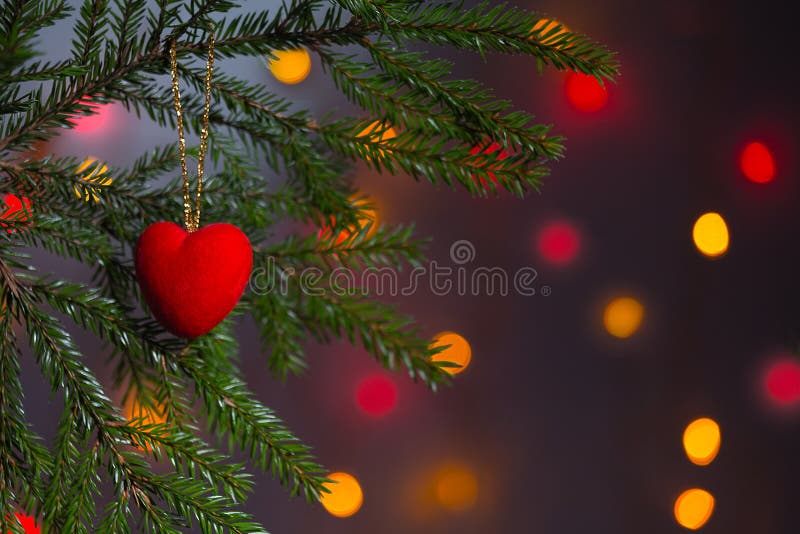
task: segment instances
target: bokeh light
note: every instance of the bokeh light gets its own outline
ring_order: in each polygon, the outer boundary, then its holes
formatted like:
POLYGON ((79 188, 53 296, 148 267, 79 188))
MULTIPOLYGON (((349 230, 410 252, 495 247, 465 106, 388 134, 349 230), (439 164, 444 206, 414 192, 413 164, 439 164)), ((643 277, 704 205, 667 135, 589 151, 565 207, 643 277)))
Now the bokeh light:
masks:
POLYGON ((643 322, 644 314, 644 306, 637 300, 631 297, 626 296, 617 298, 608 303, 604 310, 603 317, 603 321, 606 331, 613 336, 622 339, 632 336, 639 328, 643 322))
POLYGON ((719 451, 721 442, 721 434, 719 425, 713 419, 707 418, 699 418, 690 423, 686 428, 683 434, 683 441, 684 449, 690 461, 697 465, 704 466, 709 465, 716 457, 719 451))
POLYGON ((276 58, 270 58, 269 63, 269 69, 277 80, 286 84, 297 84, 305 80, 309 74, 311 69, 311 59, 308 51, 304 48, 295 49, 271 52, 276 58))
MULTIPOLYGON (((379 226, 379 220, 378 213, 371 200, 361 197, 352 197, 350 200, 351 204, 357 211, 356 217, 357 222, 343 229, 339 229, 335 241, 335 245, 340 245, 350 239, 353 235, 358 233, 369 226, 366 237, 371 237, 377 230, 379 226)), ((333 228, 335 224, 335 219, 330 225, 321 229, 319 234, 320 238, 325 239, 332 237, 333 228)))
POLYGON ((800 358, 789 356, 783 356, 776 359, 769 364, 764 375, 764 388, 768 399, 773 403, 781 407, 786 407, 797 406, 800 402, 800 358))
POLYGON ((677 499, 674 506, 674 514, 677 521, 681 526, 691 530, 697 530, 704 526, 711 517, 714 509, 715 501, 713 496, 708 492, 701 489, 694 488, 684 491, 677 499))
MULTIPOLYGON (((383 144, 392 139, 397 137, 397 133, 394 128, 379 121, 374 121, 358 133, 356 137, 368 137, 369 142, 383 144)), ((380 155, 384 154, 383 150, 379 150, 380 155)), ((365 159, 370 160, 369 155, 365 159)))
POLYGON ((477 503, 479 488, 477 478, 473 472, 467 467, 458 465, 449 465, 440 469, 435 476, 435 497, 438 504, 443 508, 452 511, 463 511, 471 508, 477 503))
POLYGON ((381 417, 389 413, 397 405, 398 395, 397 387, 391 379, 382 374, 376 374, 364 378, 358 385, 356 391, 356 403, 363 412, 371 416, 377 417, 381 417))
POLYGON ((361 507, 363 503, 363 492, 361 487, 357 480, 352 475, 342 472, 337 472, 327 475, 327 478, 336 483, 325 483, 324 485, 331 493, 321 493, 321 502, 324 508, 332 515, 343 518, 351 516, 357 512, 361 507))
POLYGON ((76 133, 83 134, 98 134, 106 131, 113 124, 117 117, 117 112, 115 104, 111 103, 105 104, 98 104, 87 101, 82 102, 92 108, 94 113, 90 115, 78 115, 71 120, 74 124, 73 129, 76 133))
MULTIPOLYGON (((569 30, 557 20, 549 18, 541 18, 533 27, 532 32, 539 32, 542 37, 541 43, 550 45, 555 43, 569 30), (550 32, 554 32, 551 35, 550 32)), ((555 48, 561 48, 566 43, 559 43, 555 48)))
POLYGON ((711 257, 717 257, 722 255, 728 250, 730 238, 728 228, 726 222, 720 214, 715 212, 708 212, 699 217, 695 223, 693 229, 692 234, 695 245, 700 252, 706 256, 711 257))
MULTIPOLYGON (((4 194, 2 198, 3 205, 0 206, 4 210, 0 214, 0 220, 13 221, 13 223, 23 223, 27 221, 31 215, 31 200, 25 197, 21 198, 13 194, 4 194)), ((7 228, 6 232, 9 234, 15 232, 15 229, 10 227, 8 223, 0 223, 0 227, 7 228)))
MULTIPOLYGON (((488 146, 482 145, 477 145, 470 150, 470 155, 475 155, 480 153, 489 155, 493 154, 499 150, 499 152, 496 156, 496 160, 503 160, 507 158, 509 154, 506 150, 502 148, 500 144, 496 142, 492 142, 488 146)), ((490 171, 487 173, 490 179, 496 184, 498 183, 497 179, 494 173, 490 171)), ((480 180, 481 185, 486 185, 485 179, 481 175, 480 180)))
POLYGON ((740 158, 740 167, 743 174, 751 181, 757 183, 766 183, 772 181, 775 175, 775 164, 773 156, 767 147, 762 142, 750 142, 742 152, 740 158))
MULTIPOLYGON (((41 534, 41 531, 34 518, 21 513, 15 512, 15 516, 16 518, 22 526, 26 534, 41 534)), ((12 531, 8 531, 9 533, 12 531)))
POLYGON ((439 347, 447 345, 449 346, 431 357, 433 361, 443 361, 455 363, 459 367, 444 367, 445 371, 451 374, 457 374, 462 372, 470 365, 472 353, 470 345, 466 339, 457 333, 446 331, 435 335, 431 347, 439 347))
MULTIPOLYGON (((137 428, 142 428, 150 425, 165 424, 167 420, 165 410, 153 400, 149 403, 141 403, 135 394, 131 394, 123 407, 123 416, 130 422, 135 422, 137 428)), ((145 444, 144 448, 149 450, 149 444, 145 444)))
POLYGON ((580 234, 576 227, 571 223, 567 221, 554 221, 545 225, 536 235, 536 246, 541 257, 546 261, 555 265, 565 265, 571 263, 578 255, 580 248, 580 234))
POLYGON ((599 111, 605 107, 608 101, 608 92, 606 87, 598 81, 595 77, 580 73, 570 73, 566 79, 565 89, 567 98, 573 108, 581 112, 591 113, 599 111))
POLYGON ((81 174, 93 167, 92 172, 83 178, 83 181, 90 185, 85 185, 75 184, 74 189, 76 196, 87 201, 91 200, 95 202, 99 202, 99 194, 103 186, 108 186, 113 182, 113 178, 107 174, 108 170, 107 165, 98 162, 97 158, 91 156, 86 158, 76 170, 75 174, 81 174))

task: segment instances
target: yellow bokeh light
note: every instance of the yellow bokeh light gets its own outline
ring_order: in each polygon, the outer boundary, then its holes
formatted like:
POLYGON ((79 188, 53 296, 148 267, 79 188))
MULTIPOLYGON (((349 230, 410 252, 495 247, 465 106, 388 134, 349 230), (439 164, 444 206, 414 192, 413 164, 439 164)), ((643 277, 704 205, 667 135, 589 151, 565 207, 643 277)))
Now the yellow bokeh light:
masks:
POLYGON ((694 421, 687 426, 683 435, 683 443, 685 451, 690 461, 697 465, 705 466, 710 464, 716 457, 720 449, 721 439, 720 427, 714 420, 707 418, 701 418, 694 421))
POLYGON ((704 214, 698 218, 694 225, 692 234, 694 242, 698 250, 703 254, 709 257, 716 257, 725 253, 729 246, 730 237, 728 228, 726 223, 720 213, 710 212, 704 214))
MULTIPOLYGON (((565 33, 569 31, 565 26, 555 19, 545 18, 541 18, 533 27, 531 33, 541 32, 539 34, 543 37, 541 41, 543 44, 550 45, 559 41, 565 33), (555 29, 555 32, 551 35, 548 34, 555 29), (560 28, 557 31, 556 28, 560 28)), ((562 48, 565 43, 559 43, 556 48, 562 48)))
MULTIPOLYGON (((130 422, 135 422, 138 429, 150 425, 165 424, 167 420, 166 414, 162 406, 157 405, 153 400, 153 404, 143 404, 137 399, 135 394, 131 394, 123 409, 123 416, 130 422)), ((145 448, 149 449, 149 444, 145 448)))
POLYGON ((311 59, 308 51, 303 48, 271 52, 274 57, 269 59, 269 69, 278 81, 287 84, 297 84, 306 79, 310 72, 311 68, 311 59))
POLYGON ((331 515, 342 518, 351 516, 359 510, 363 503, 363 494, 361 486, 353 476, 347 473, 341 472, 337 472, 327 475, 327 478, 336 483, 325 483, 324 485, 331 493, 322 493, 320 498, 323 506, 331 515))
POLYGON ((674 514, 677 521, 681 526, 691 530, 697 530, 704 526, 711 517, 714 509, 715 503, 714 497, 708 492, 704 490, 694 488, 683 492, 677 499, 674 506, 674 514))
MULTIPOLYGON (((384 144, 389 140, 397 137, 397 134, 393 127, 388 126, 380 121, 375 121, 358 133, 357 137, 369 137, 370 142, 384 144)), ((378 152, 382 155, 384 154, 383 149, 378 152)))
POLYGON ((628 297, 620 297, 610 302, 606 307, 603 314, 603 320, 605 328, 610 335, 619 338, 627 338, 634 334, 640 327, 644 317, 644 308, 642 304, 634 298, 628 297))
POLYGON ((77 198, 83 198, 87 203, 90 199, 95 202, 99 201, 99 194, 102 187, 110 185, 113 181, 112 177, 106 175, 108 168, 106 164, 99 164, 97 158, 91 157, 87 157, 76 170, 75 174, 81 174, 94 165, 94 168, 91 173, 83 178, 85 182, 92 185, 82 186, 77 184, 73 187, 77 198))
POLYGON ((436 500, 441 507, 453 511, 462 511, 473 507, 477 501, 478 495, 478 482, 474 473, 466 467, 460 466, 447 466, 436 474, 434 487, 436 500))
POLYGON ((459 365, 459 367, 444 367, 445 371, 451 374, 457 374, 465 370, 470 363, 472 354, 470 345, 466 339, 457 333, 446 331, 435 335, 432 343, 432 347, 449 346, 441 351, 432 356, 432 361, 438 361, 451 362, 459 365))

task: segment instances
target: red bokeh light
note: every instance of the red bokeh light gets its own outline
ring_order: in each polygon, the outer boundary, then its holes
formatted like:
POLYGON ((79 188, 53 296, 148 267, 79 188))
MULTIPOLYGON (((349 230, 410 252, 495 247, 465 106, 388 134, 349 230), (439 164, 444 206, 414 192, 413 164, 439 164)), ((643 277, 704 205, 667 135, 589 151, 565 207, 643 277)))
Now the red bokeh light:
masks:
MULTIPOLYGON (((4 210, 0 215, 0 220, 13 220, 17 223, 23 223, 27 221, 30 215, 31 205, 31 200, 25 197, 21 199, 17 196, 13 194, 7 194, 2 197, 2 202, 5 206, 4 210)), ((14 228, 8 228, 9 224, 4 223, 0 223, 0 227, 7 228, 7 233, 14 233, 14 228)), ((4 206, 0 204, 0 210, 4 206)))
POLYGON ((578 230, 572 223, 565 221, 555 221, 548 224, 537 233, 536 242, 539 253, 547 262, 558 265, 564 265, 573 261, 578 255, 580 248, 580 235, 578 230))
POLYGON ((782 406, 797 405, 800 401, 800 359, 789 357, 782 357, 769 365, 766 371, 764 379, 764 385, 768 398, 775 403, 782 406))
POLYGON ((756 183, 765 183, 769 182, 774 178, 775 172, 775 165, 773 157, 768 148, 762 142, 752 142, 745 147, 741 154, 740 161, 740 168, 744 175, 750 180, 756 183))
POLYGON ((390 379, 385 376, 380 374, 375 374, 364 379, 358 384, 356 392, 356 401, 360 409, 369 415, 376 417, 381 417, 387 414, 395 407, 398 397, 397 387, 390 379))
POLYGON ((22 526, 26 534, 41 534, 41 530, 36 524, 35 519, 20 513, 15 513, 15 516, 22 526))
POLYGON ((579 73, 572 73, 567 76, 565 88, 567 98, 572 106, 577 110, 583 112, 596 112, 604 108, 608 100, 608 91, 595 77, 579 73))
MULTIPOLYGON (((502 148, 500 144, 496 142, 493 142, 487 146, 483 145, 477 145, 470 150, 470 155, 475 155, 482 152, 484 154, 492 154, 500 150, 496 157, 497 160, 503 160, 507 158, 509 154, 506 150, 502 148)), ((495 175, 489 171, 488 176, 496 185, 498 182, 495 175)), ((481 183, 486 186, 485 181, 481 176, 481 183)))
POLYGON ((72 120, 75 125, 73 129, 76 133, 85 134, 97 133, 107 129, 114 121, 116 110, 113 103, 105 104, 98 104, 83 102, 87 105, 91 106, 94 110, 93 115, 77 116, 72 120))

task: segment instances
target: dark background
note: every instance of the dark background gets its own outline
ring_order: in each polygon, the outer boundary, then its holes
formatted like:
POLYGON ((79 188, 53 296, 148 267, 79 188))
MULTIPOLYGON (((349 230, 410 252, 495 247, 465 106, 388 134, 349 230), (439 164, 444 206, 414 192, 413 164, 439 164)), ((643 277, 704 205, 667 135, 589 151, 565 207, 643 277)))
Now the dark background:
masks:
MULTIPOLYGON (((475 56, 433 49, 456 60, 455 75, 482 80, 568 137, 568 157, 554 168, 541 193, 525 198, 471 199, 465 192, 442 190, 401 177, 379 176, 362 165, 353 170, 357 183, 377 201, 383 223, 417 223, 418 235, 433 237, 429 257, 446 263, 452 242, 465 238, 476 246, 475 266, 535 267, 552 296, 438 297, 425 290, 396 302, 417 317, 426 335, 453 329, 471 341, 474 361, 451 389, 434 394, 396 374, 400 402, 391 414, 377 421, 360 413, 353 399, 357 382, 380 369, 367 354, 346 344, 309 347, 309 374, 280 383, 269 376, 253 323, 241 323, 242 362, 251 386, 317 453, 323 465, 354 474, 364 487, 365 505, 353 518, 337 519, 299 499, 291 500, 277 483, 263 474, 246 507, 274 533, 462 533, 505 532, 648 534, 681 532, 672 515, 673 500, 685 489, 697 486, 713 492, 718 506, 703 532, 778 534, 799 532, 800 516, 795 502, 800 473, 798 416, 768 409, 760 393, 763 366, 800 336, 796 205, 798 129, 796 19, 791 2, 555 0, 516 3, 546 13, 618 50, 624 70, 604 109, 591 115, 572 110, 563 93, 564 74, 550 71, 540 76, 530 59, 490 55, 485 63, 475 56), (458 513, 443 510, 429 499, 430 480, 444 465, 460 465, 474 473, 480 487, 476 506, 458 513), (538 254, 532 240, 538 229, 553 219, 570 219, 580 230, 583 244, 577 261, 565 268, 550 267, 538 254), (709 467, 689 463, 680 444, 684 426, 700 415, 715 418, 723 430, 721 453, 709 467), (602 329, 601 312, 609 298, 625 293, 636 296, 647 308, 644 326, 629 340, 612 339, 602 329), (723 258, 709 261, 696 251, 690 238, 693 221, 706 210, 723 213, 731 231, 731 248, 723 258), (759 139, 768 144, 776 157, 777 178, 765 186, 748 182, 737 169, 737 156, 746 142, 759 139)), ((121 114, 99 135, 64 134, 51 148, 59 153, 95 156, 115 164, 126 165, 151 145, 176 141, 176 134, 121 114)), ((343 105, 315 59, 311 77, 299 86, 281 86, 257 59, 225 61, 221 68, 259 81, 321 113, 343 105)), ((27 408, 42 433, 55 426, 58 412, 34 366, 26 368, 27 408)), ((61 58, 70 23, 47 31, 40 47, 52 58, 61 58)), ((109 378, 103 352, 87 335, 77 337, 100 376, 109 378)), ((64 276, 82 276, 86 271, 60 262, 51 268, 64 276)))

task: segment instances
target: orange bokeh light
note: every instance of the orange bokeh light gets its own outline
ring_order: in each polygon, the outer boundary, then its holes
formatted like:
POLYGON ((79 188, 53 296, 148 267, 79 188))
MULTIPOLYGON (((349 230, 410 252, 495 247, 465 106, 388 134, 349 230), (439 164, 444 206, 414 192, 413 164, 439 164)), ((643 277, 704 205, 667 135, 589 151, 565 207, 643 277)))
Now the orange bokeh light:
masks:
POLYGON ((455 465, 450 465, 442 468, 435 474, 434 489, 436 501, 441 507, 451 511, 463 511, 472 508, 477 502, 479 490, 478 480, 474 473, 465 466, 455 465))
POLYGON ((357 512, 361 507, 363 503, 363 491, 358 481, 352 475, 342 472, 337 472, 327 475, 327 478, 335 482, 323 484, 331 493, 321 493, 320 500, 324 508, 332 515, 342 518, 351 516, 357 512))
POLYGON ((773 156, 767 147, 762 142, 750 142, 742 152, 740 158, 740 167, 743 174, 751 181, 757 183, 766 183, 772 181, 775 175, 775 164, 773 156))
POLYGON ((588 113, 597 112, 604 108, 608 101, 608 93, 607 88, 598 81, 595 77, 580 73, 573 73, 568 74, 566 79, 565 88, 567 98, 573 108, 579 111, 588 113))
MULTIPOLYGON (((542 44, 549 45, 556 43, 561 39, 563 35, 569 31, 566 26, 565 26, 555 19, 547 18, 542 18, 532 27, 532 33, 538 32, 542 38, 540 41, 542 44)), ((559 49, 564 46, 564 43, 557 43, 559 44, 555 47, 559 49)))
MULTIPOLYGON (((166 424, 167 418, 164 408, 153 401, 149 404, 143 404, 137 399, 135 394, 131 394, 128 400, 123 407, 123 415, 129 422, 134 423, 137 428, 142 428, 151 425, 166 424)), ((150 448, 148 443, 144 448, 149 450, 150 448)))
MULTIPOLYGON (((367 137, 369 141, 373 143, 386 144, 386 142, 397 137, 397 133, 394 128, 380 121, 374 121, 360 132, 358 133, 356 137, 367 137)), ((380 149, 379 153, 384 156, 384 151, 380 149)), ((367 157, 365 158, 368 160, 371 158, 367 157)))
POLYGON ((713 420, 709 418, 699 418, 690 423, 686 428, 683 434, 683 441, 684 449, 690 461, 696 465, 705 466, 713 462, 719 451, 721 443, 721 434, 719 425, 713 420))
POLYGON ((455 363, 459 367, 444 367, 443 369, 450 374, 457 374, 462 372, 470 365, 472 353, 470 345, 466 339, 457 333, 446 331, 435 335, 431 347, 439 347, 447 345, 449 346, 431 357, 433 361, 438 361, 455 363))
POLYGON ((305 80, 309 75, 311 68, 311 59, 308 51, 304 48, 271 52, 274 58, 270 58, 268 64, 270 70, 276 79, 281 82, 287 84, 297 84, 305 80))
POLYGON ((638 330, 642 323, 644 318, 644 307, 639 301, 631 297, 621 297, 611 301, 606 307, 603 314, 603 323, 608 333, 615 337, 623 339, 631 336, 638 330))
POLYGON ((674 515, 677 522, 682 526, 691 530, 697 530, 704 526, 712 516, 715 504, 715 498, 708 492, 701 489, 694 488, 684 491, 677 499, 674 506, 674 515))
MULTIPOLYGON (((379 226, 379 222, 377 210, 371 206, 371 201, 367 199, 354 197, 350 199, 351 205, 357 209, 356 219, 356 223, 338 231, 335 238, 335 244, 340 245, 353 237, 354 234, 358 234, 369 226, 366 237, 371 237, 377 230, 379 226)), ((332 237, 333 227, 335 224, 335 219, 331 225, 321 229, 319 234, 320 238, 327 239, 332 237)))
POLYGON ((75 183, 74 190, 77 198, 82 198, 87 202, 91 200, 95 202, 99 201, 99 194, 103 186, 108 186, 113 182, 113 178, 107 174, 108 170, 107 165, 101 163, 94 157, 90 156, 83 161, 76 170, 74 174, 81 174, 88 170, 90 167, 94 167, 90 174, 84 177, 82 181, 92 185, 81 186, 75 183))

